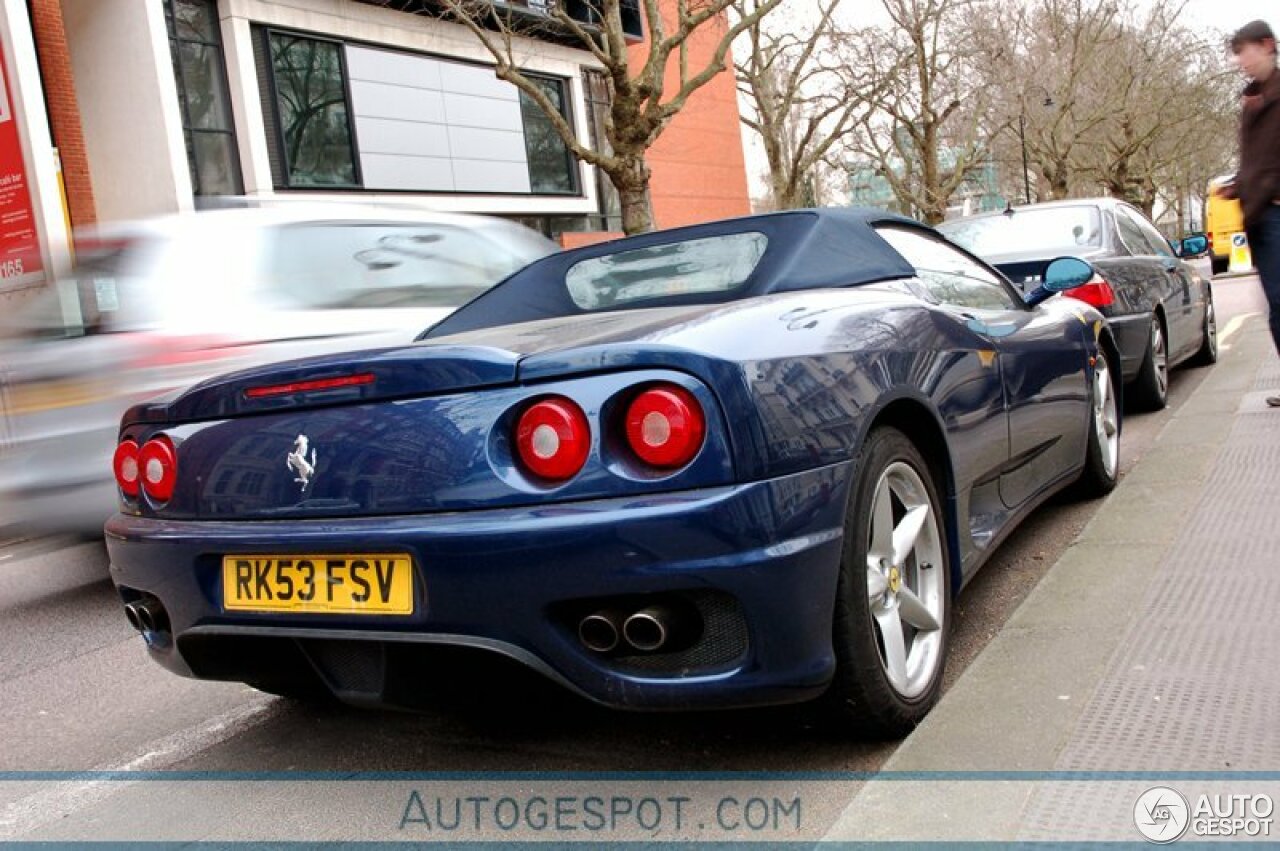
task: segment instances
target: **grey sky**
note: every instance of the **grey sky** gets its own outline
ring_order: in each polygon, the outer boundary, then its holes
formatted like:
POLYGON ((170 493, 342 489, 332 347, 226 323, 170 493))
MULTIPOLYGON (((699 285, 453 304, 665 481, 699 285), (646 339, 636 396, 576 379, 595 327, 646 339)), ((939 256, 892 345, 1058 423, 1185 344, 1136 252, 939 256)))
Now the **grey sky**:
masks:
POLYGON ((1229 32, 1252 20, 1260 18, 1266 20, 1275 28, 1280 28, 1280 4, 1273 0, 1188 0, 1185 13, 1189 22, 1194 22, 1199 25, 1229 32))

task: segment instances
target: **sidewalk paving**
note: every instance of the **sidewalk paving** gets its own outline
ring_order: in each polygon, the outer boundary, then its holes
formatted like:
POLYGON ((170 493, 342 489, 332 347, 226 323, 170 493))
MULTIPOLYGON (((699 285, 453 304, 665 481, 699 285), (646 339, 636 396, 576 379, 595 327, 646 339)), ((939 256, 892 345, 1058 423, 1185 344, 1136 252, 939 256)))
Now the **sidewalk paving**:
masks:
POLYGON ((1280 413, 1266 407, 1264 397, 1280 389, 1280 369, 1263 321, 1247 322, 1193 396, 1171 417, 1150 449, 1003 629, 882 769, 889 775, 862 787, 825 838, 836 840, 1021 840, 1142 841, 1134 822, 1137 795, 1156 785, 1182 786, 1185 794, 1268 791, 1280 800, 1280 413))

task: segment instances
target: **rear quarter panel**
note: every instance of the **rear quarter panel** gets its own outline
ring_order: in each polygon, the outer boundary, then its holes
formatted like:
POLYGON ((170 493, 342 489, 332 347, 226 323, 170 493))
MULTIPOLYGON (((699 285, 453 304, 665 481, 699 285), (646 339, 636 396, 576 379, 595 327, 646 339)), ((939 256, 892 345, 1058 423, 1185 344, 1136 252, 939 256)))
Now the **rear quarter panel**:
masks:
MULTIPOLYGON (((814 467, 852 463, 867 432, 889 405, 913 404, 913 416, 927 419, 950 445, 939 492, 956 500, 955 514, 966 519, 955 526, 968 532, 972 489, 987 481, 994 510, 1000 511, 995 479, 1008 458, 1009 434, 997 357, 991 344, 953 314, 929 306, 907 293, 904 285, 888 284, 839 290, 820 290, 761 298, 725 307, 653 334, 645 344, 601 342, 593 347, 545 352, 522 361, 522 377, 658 364, 689 369, 715 389, 730 427, 738 480, 766 479, 814 467)), ((972 562, 973 545, 966 534, 959 537, 959 560, 972 562)))
POLYGON ((992 448, 966 444, 967 436, 988 415, 1003 417, 998 372, 977 353, 991 350, 990 344, 951 314, 928 306, 894 284, 764 297, 720 308, 684 325, 677 324, 655 334, 644 344, 612 344, 542 353, 521 361, 522 378, 640 365, 684 365, 715 387, 731 428, 740 478, 758 479, 850 459, 875 412, 897 398, 911 398, 933 412, 940 427, 947 427, 965 472, 990 468, 992 458, 1005 454, 1007 439, 992 448))

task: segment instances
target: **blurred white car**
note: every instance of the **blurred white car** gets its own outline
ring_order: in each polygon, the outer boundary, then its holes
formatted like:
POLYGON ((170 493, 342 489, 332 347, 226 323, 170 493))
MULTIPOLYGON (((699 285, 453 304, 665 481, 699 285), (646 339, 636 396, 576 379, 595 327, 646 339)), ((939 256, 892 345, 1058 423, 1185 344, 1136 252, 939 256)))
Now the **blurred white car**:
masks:
POLYGON ((292 204, 204 212, 99 228, 83 236, 76 273, 23 303, 11 315, 0 317, 0 535, 58 532, 98 533, 116 504, 110 462, 120 417, 128 405, 216 374, 268 361, 407 342, 465 302, 558 246, 527 227, 499 219, 434 213, 410 208, 336 204, 292 204))

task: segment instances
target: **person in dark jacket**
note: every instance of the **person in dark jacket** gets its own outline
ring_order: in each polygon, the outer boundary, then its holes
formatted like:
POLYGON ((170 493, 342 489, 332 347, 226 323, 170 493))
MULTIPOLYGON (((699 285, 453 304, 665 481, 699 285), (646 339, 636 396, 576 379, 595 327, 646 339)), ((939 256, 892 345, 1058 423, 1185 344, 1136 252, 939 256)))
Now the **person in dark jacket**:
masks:
MULTIPOLYGON (((1238 29, 1230 42, 1234 63, 1249 80, 1242 94, 1240 134, 1240 165, 1234 183, 1223 189, 1225 197, 1238 197, 1241 203, 1250 250, 1268 302, 1270 331, 1280 354, 1280 74, 1277 70, 1277 48, 1275 35, 1267 22, 1256 20, 1238 29)), ((1280 396, 1267 397, 1268 406, 1280 408, 1280 396)))

